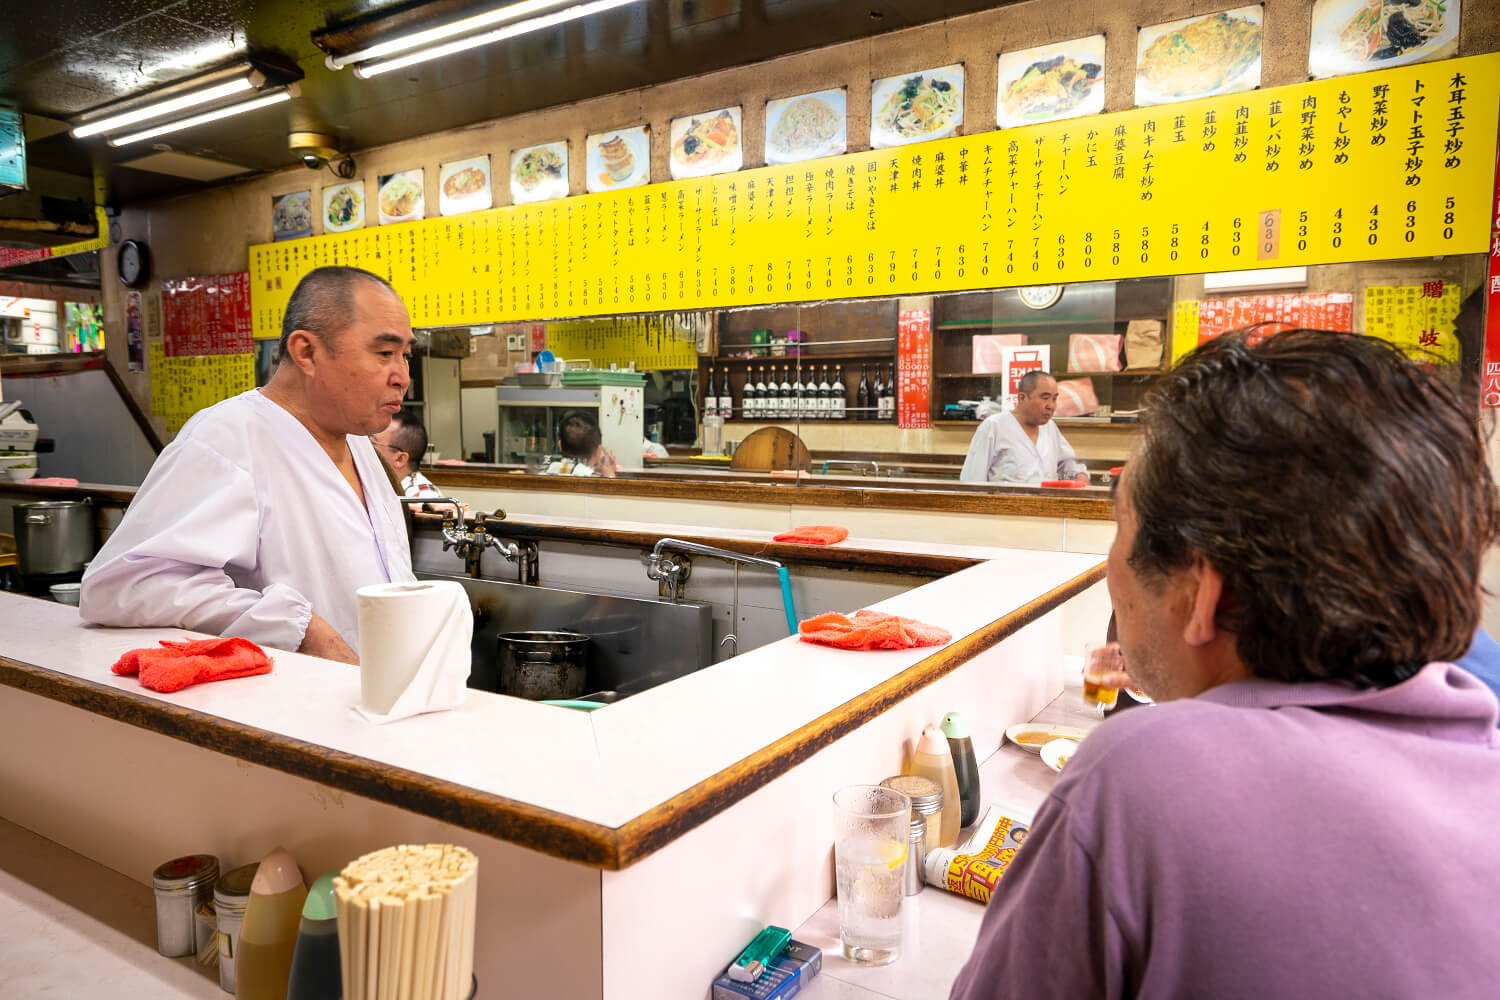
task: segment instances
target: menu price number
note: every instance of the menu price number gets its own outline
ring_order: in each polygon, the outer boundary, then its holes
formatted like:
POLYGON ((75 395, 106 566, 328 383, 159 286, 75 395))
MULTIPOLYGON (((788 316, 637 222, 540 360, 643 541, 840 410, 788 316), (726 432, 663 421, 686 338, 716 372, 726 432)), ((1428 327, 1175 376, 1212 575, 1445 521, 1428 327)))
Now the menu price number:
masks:
POLYGON ((1280 256, 1281 209, 1261 211, 1259 219, 1257 249, 1257 260, 1274 260, 1280 256))

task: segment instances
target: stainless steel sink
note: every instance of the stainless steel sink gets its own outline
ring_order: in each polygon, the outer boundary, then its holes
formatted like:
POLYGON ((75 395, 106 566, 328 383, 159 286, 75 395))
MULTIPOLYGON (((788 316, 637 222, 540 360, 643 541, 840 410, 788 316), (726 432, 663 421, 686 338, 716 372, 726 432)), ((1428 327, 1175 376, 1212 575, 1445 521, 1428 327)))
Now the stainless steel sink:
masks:
POLYGON ((595 700, 614 701, 692 672, 713 663, 711 606, 687 602, 680 603, 598 594, 453 575, 419 573, 423 579, 451 579, 461 584, 468 593, 475 617, 470 687, 498 691, 498 635, 507 632, 557 629, 590 635, 587 693, 599 693, 595 700))

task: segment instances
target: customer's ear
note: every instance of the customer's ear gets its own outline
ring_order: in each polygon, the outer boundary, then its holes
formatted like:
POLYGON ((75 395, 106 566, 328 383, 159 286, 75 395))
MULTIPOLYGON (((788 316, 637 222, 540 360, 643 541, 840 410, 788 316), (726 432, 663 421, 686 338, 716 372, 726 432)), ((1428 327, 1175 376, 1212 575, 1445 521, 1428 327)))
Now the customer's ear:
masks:
POLYGON ((1222 574, 1202 557, 1197 555, 1185 574, 1184 584, 1187 589, 1187 612, 1182 639, 1190 646, 1203 646, 1212 642, 1217 636, 1217 617, 1220 603, 1224 595, 1224 580, 1222 574))

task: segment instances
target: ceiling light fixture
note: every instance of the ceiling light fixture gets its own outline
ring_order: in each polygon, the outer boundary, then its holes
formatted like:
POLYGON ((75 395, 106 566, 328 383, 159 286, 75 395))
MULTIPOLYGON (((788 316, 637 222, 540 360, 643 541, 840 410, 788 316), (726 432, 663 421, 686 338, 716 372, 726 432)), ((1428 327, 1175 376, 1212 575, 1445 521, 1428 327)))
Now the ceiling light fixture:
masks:
POLYGON ((108 132, 191 108, 198 107, 228 97, 254 89, 256 84, 252 77, 259 76, 253 71, 248 71, 245 75, 234 80, 172 98, 144 105, 138 108, 82 124, 72 129, 71 133, 74 138, 84 138, 108 132))
POLYGON ((441 25, 394 37, 343 55, 329 55, 324 62, 331 69, 338 70, 350 65, 372 60, 431 45, 472 31, 544 13, 575 2, 577 0, 520 0, 520 1, 441 25))
POLYGON ((636 0, 593 0, 556 9, 560 5, 552 0, 523 0, 518 3, 453 23, 385 42, 362 51, 338 58, 340 66, 353 63, 356 76, 365 79, 413 65, 555 26, 640 1, 636 0), (473 29, 481 18, 493 18, 484 25, 494 23, 502 17, 509 22, 495 29, 457 39, 443 44, 430 45, 431 39, 412 41, 431 32, 441 32, 440 38, 473 29), (368 58, 385 45, 400 46, 385 51, 405 53, 389 58, 366 61, 355 58, 361 56, 368 58), (514 19, 543 10, 552 11, 520 20, 514 19), (413 50, 414 45, 427 46, 413 50))
POLYGON ((296 94, 295 83, 303 77, 300 68, 274 53, 256 53, 230 65, 186 79, 84 113, 72 121, 71 135, 79 140, 101 135, 117 146, 163 134, 282 101, 296 94))
POLYGON ((132 134, 109 138, 109 144, 116 147, 130 144, 237 115, 289 100, 293 95, 289 89, 281 88, 250 100, 222 107, 187 118, 162 124, 132 134))

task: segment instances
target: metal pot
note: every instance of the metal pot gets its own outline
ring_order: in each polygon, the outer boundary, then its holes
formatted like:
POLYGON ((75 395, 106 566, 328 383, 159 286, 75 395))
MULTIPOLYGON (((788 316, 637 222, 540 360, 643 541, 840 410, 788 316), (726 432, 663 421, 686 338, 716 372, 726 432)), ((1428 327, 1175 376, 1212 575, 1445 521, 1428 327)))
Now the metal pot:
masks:
POLYGON ((94 522, 92 505, 85 501, 51 501, 17 504, 14 509, 14 524, 20 572, 26 576, 79 572, 94 553, 94 522))
POLYGON ((526 631, 500 634, 498 638, 499 666, 499 692, 534 700, 574 699, 585 692, 587 681, 587 658, 590 637, 578 633, 561 631, 526 631))

